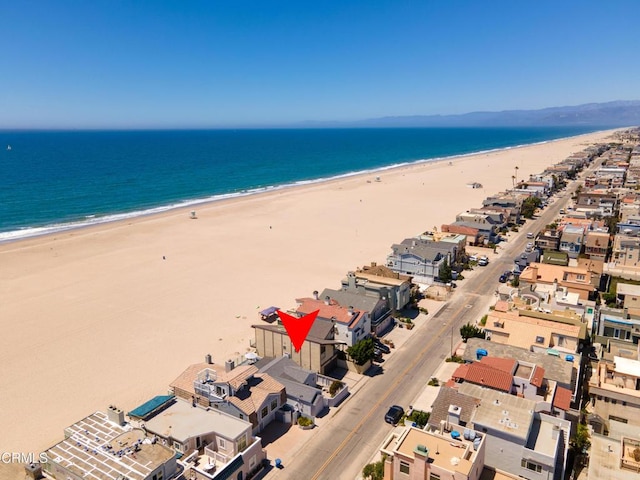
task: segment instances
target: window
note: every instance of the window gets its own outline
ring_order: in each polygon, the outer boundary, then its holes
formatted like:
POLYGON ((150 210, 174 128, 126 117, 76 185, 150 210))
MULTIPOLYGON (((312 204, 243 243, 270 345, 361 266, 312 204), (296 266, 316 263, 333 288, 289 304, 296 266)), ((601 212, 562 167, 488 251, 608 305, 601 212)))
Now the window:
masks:
POLYGON ((558 336, 558 346, 563 347, 565 343, 565 338, 562 336, 558 336))
POLYGON ((226 451, 226 443, 225 439, 221 438, 218 438, 218 445, 221 449, 225 449, 226 451))
POLYGON ((401 473, 409 474, 410 472, 410 467, 409 463, 402 461, 400 461, 399 469, 401 473))
POLYGON ((615 416, 613 415, 609 415, 609 420, 612 420, 620 422, 626 424, 628 423, 628 420, 624 418, 615 416))
POLYGON ((580 281, 584 281, 585 279, 585 275, 583 274, 577 274, 577 280, 580 281))
POLYGON ((326 347, 323 345, 321 345, 320 351, 321 355, 324 355, 326 351, 326 347))
POLYGON ((278 403, 277 399, 271 402, 271 409, 272 411, 276 409, 277 409, 278 405, 278 403))
POLYGON ((243 434, 238 440, 237 443, 237 448, 239 452, 240 452, 244 451, 247 445, 247 442, 246 435, 243 434))
POLYGON ((536 463, 530 461, 526 459, 522 459, 521 464, 522 467, 536 472, 539 473, 542 471, 542 466, 536 463))
POLYGON ((244 420, 244 415, 243 414, 239 414, 239 418, 242 420, 244 420))
POLYGON ((544 340, 545 341, 543 336, 536 336, 536 343, 543 344, 544 344, 544 340))
POLYGON ((261 417, 264 419, 268 414, 268 407, 266 406, 262 409, 261 413, 261 417))
POLYGON ((434 473, 430 473, 429 480, 440 480, 440 475, 434 473))
POLYGON ((249 468, 253 468, 255 466, 256 462, 256 455, 253 455, 250 460, 249 463, 249 468))
POLYGON ((184 452, 182 444, 176 441, 174 441, 173 444, 174 449, 179 452, 184 452))

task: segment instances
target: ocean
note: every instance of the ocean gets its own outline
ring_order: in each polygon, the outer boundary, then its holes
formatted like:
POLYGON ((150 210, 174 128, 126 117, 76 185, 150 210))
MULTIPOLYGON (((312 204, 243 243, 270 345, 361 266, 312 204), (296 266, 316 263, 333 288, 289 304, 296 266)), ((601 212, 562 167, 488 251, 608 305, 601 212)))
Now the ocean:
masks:
POLYGON ((549 141, 603 129, 584 127, 546 127, 542 128, 411 128, 389 129, 300 129, 132 131, 0 131, 0 242, 162 211, 172 208, 323 180, 412 163, 549 141))

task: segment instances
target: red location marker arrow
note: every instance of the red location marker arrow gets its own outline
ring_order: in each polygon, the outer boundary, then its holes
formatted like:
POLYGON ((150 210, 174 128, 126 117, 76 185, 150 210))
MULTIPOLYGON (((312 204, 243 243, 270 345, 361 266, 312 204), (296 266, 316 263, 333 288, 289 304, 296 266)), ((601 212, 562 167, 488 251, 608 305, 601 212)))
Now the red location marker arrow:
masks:
POLYGON ((296 352, 299 352, 320 310, 317 310, 300 318, 289 315, 281 311, 277 311, 278 316, 279 316, 286 331, 294 347, 296 352))

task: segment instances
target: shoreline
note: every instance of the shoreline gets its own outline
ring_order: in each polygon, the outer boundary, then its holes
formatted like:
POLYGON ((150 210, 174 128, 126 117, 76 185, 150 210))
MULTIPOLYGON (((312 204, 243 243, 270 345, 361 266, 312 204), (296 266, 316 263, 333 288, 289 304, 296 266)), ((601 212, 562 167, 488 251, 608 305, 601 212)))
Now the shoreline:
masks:
POLYGON ((84 220, 79 220, 61 223, 55 223, 39 226, 26 227, 15 230, 0 231, 0 245, 51 235, 60 234, 71 231, 77 231, 82 229, 128 221, 155 215, 160 215, 173 211, 191 209, 202 206, 206 207, 228 201, 315 185, 378 174, 428 164, 434 164, 447 161, 463 160, 472 157, 526 148, 608 132, 623 131, 623 127, 587 133, 566 137, 473 152, 448 156, 425 158, 387 165, 380 167, 343 173, 328 177, 296 181, 289 183, 269 185, 240 191, 217 194, 202 198, 193 199, 127 212, 122 212, 99 215, 87 215, 84 220))
POLYGON ((0 361, 4 366, 0 374, 4 409, 0 410, 0 427, 9 434, 0 440, 1 451, 41 451, 61 439, 64 427, 111 403, 127 411, 155 395, 166 392, 171 381, 190 364, 200 362, 208 352, 217 363, 246 352, 253 337, 252 324, 259 323, 257 311, 273 304, 286 309, 295 304, 294 298, 310 294, 314 289, 335 288, 349 269, 385 259, 391 244, 454 220, 456 214, 511 186, 512 169, 518 165, 523 179, 623 129, 614 129, 459 158, 449 167, 449 158, 387 169, 380 182, 366 181, 374 172, 202 204, 196 221, 188 218, 189 205, 159 213, 1 243, 0 260, 3 266, 0 289, 3 294, 2 337, 0 341, 0 361), (478 180, 485 188, 470 189, 465 184, 478 180))

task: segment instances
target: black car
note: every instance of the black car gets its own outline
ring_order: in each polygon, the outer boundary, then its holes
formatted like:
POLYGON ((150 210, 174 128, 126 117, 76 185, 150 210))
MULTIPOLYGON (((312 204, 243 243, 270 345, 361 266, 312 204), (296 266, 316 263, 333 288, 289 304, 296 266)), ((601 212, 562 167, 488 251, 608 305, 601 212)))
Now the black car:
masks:
POLYGON ((393 425, 396 425, 404 415, 404 411, 402 407, 395 405, 390 407, 385 416, 385 421, 393 425))
POLYGON ((499 282, 502 283, 506 283, 508 279, 508 277, 503 274, 499 277, 499 282))
POLYGON ((375 344, 375 348, 386 354, 389 354, 390 352, 390 348, 382 342, 376 341, 375 344))

